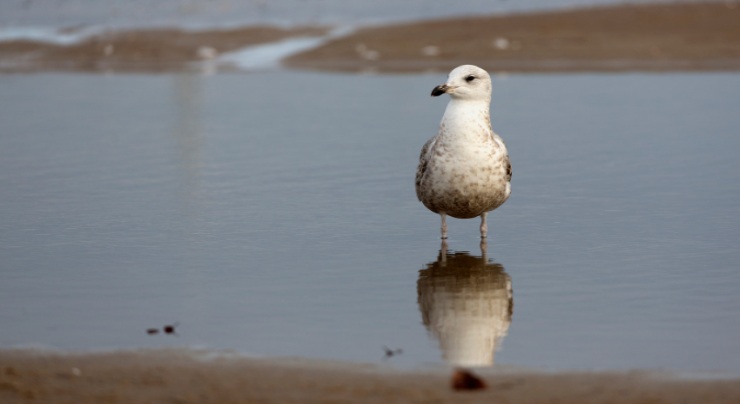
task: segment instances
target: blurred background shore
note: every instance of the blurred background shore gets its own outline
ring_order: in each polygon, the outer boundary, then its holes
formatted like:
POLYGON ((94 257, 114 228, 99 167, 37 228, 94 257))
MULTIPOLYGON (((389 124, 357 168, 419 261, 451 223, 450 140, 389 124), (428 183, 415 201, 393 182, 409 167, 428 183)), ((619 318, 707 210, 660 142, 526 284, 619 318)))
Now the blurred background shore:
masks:
POLYGON ((734 71, 740 68, 740 3, 734 0, 710 2, 609 4, 576 8, 538 9, 477 16, 453 16, 419 21, 341 24, 317 18, 293 21, 289 24, 257 23, 244 26, 193 25, 115 26, 84 25, 58 28, 54 31, 7 26, 0 36, 0 71, 174 71, 200 69, 246 70, 284 66, 293 68, 343 71, 443 71, 463 63, 474 63, 494 71, 680 71, 701 70, 734 71))

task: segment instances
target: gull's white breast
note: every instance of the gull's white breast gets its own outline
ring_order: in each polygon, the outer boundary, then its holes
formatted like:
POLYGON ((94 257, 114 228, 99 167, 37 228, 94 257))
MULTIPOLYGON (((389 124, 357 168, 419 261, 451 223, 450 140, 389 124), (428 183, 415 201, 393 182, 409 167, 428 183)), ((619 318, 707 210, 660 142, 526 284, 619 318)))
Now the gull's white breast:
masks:
POLYGON ((458 218, 473 218, 498 207, 506 201, 510 194, 510 165, 507 151, 502 139, 491 130, 488 112, 488 104, 477 105, 469 103, 452 101, 448 106, 440 126, 440 133, 427 144, 422 152, 417 179, 417 195, 422 203, 433 212, 442 213, 458 218))

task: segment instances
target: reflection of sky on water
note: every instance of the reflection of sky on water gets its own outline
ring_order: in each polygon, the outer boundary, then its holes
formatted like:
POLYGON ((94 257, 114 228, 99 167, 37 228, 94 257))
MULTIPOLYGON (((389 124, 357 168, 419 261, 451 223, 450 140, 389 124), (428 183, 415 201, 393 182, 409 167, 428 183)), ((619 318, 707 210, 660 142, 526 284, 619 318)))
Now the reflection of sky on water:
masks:
MULTIPOLYGON (((447 277, 420 277, 419 268, 438 265, 438 219, 415 200, 412 180, 420 145, 436 130, 444 105, 427 96, 442 75, 396 75, 378 76, 282 72, 216 76, 40 74, 0 76, 0 190, 0 346, 44 345, 66 349, 85 349, 182 345, 235 349, 249 354, 380 361, 383 346, 404 349, 391 363, 403 366, 442 362, 449 335, 437 330, 455 295, 447 291, 447 277), (177 339, 145 335, 146 328, 179 322, 177 339)), ((492 316, 490 337, 507 334, 494 359, 497 367, 512 365, 559 369, 655 367, 682 370, 728 369, 740 373, 740 362, 727 352, 738 352, 738 289, 739 189, 737 115, 739 76, 735 74, 607 74, 599 75, 494 75, 493 127, 506 138, 514 166, 512 199, 490 216, 489 256, 507 267, 492 285, 516 280, 516 318, 509 326, 505 316, 492 316)), ((479 242, 476 221, 450 221, 450 251, 476 251, 479 242)), ((491 313, 504 313, 507 288, 491 288, 489 301, 500 302, 491 313)), ((482 263, 473 253, 456 257, 482 263)))

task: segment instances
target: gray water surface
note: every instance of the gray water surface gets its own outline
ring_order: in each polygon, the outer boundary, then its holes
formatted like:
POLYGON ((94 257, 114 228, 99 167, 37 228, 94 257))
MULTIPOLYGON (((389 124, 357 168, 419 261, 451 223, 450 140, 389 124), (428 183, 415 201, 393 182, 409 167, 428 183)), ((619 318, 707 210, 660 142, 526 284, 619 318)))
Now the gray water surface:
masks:
POLYGON ((420 147, 436 130, 447 100, 428 97, 445 75, 347 75, 289 72, 267 72, 241 75, 0 75, 0 347, 38 346, 74 350, 175 346, 233 349, 251 355, 290 356, 381 362, 384 346, 404 351, 389 360, 400 365, 436 364, 472 356, 489 363, 557 370, 655 368, 683 371, 726 370, 740 375, 740 159, 740 74, 511 75, 494 77, 493 126, 507 143, 513 163, 513 195, 507 203, 490 215, 486 256, 480 249, 476 220, 450 220, 449 254, 440 254, 439 219, 416 201, 412 182, 420 147), (177 335, 147 335, 145 329, 178 322, 177 335))
MULTIPOLYGON (((459 16, 517 12, 621 4, 646 4, 660 2, 677 2, 677 0, 521 0, 517 1, 497 0, 459 0, 452 7, 450 3, 431 0, 406 0, 402 2, 391 0, 364 1, 360 0, 302 0, 254 1, 212 0, 205 2, 198 0, 130 0, 111 2, 80 0, 10 0, 0 2, 0 34, 3 27, 23 27, 27 28, 96 26, 105 27, 150 25, 166 25, 204 27, 250 24, 284 24, 288 25, 329 24, 349 25, 382 23, 459 16)), ((706 2, 715 0, 692 0, 706 2)))

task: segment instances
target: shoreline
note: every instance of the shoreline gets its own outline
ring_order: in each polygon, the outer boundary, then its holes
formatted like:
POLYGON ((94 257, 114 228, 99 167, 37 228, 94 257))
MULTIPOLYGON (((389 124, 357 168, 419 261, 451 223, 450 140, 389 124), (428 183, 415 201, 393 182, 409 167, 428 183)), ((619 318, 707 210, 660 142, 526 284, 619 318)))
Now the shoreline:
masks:
POLYGON ((67 44, 21 39, 0 42, 0 72, 25 72, 48 71, 86 72, 175 72, 191 70, 194 64, 213 61, 225 54, 239 51, 245 48, 274 43, 288 39, 328 35, 328 27, 309 27, 285 28, 270 26, 251 26, 239 28, 204 30, 190 30, 178 28, 146 28, 135 30, 105 31, 88 35, 75 42, 67 44))
POLYGON ((90 403, 113 402, 170 402, 189 403, 212 402, 358 402, 362 403, 413 402, 504 402, 599 403, 690 402, 727 403, 740 401, 740 379, 696 379, 678 378, 662 372, 633 371, 623 372, 563 372, 557 373, 489 370, 473 370, 488 386, 483 390, 455 392, 451 387, 451 369, 399 370, 389 366, 335 362, 294 358, 248 358, 211 351, 172 349, 121 351, 102 353, 66 353, 26 350, 0 349, 0 402, 19 403, 32 401, 90 403))
POLYGON ((228 63, 224 57, 253 47, 279 45, 279 41, 315 39, 315 47, 298 48, 292 53, 273 52, 274 62, 266 65, 278 65, 290 69, 349 72, 406 72, 447 71, 458 64, 473 63, 491 71, 523 72, 682 71, 740 71, 740 5, 739 0, 727 0, 708 3, 682 3, 626 4, 514 14, 453 18, 364 27, 341 35, 333 35, 331 26, 314 26, 287 28, 269 26, 200 30, 169 28, 149 28, 91 33, 72 43, 55 43, 41 40, 19 39, 0 41, 0 72, 72 71, 85 72, 162 72, 196 71, 208 64, 208 71, 240 71, 239 67, 228 63))

